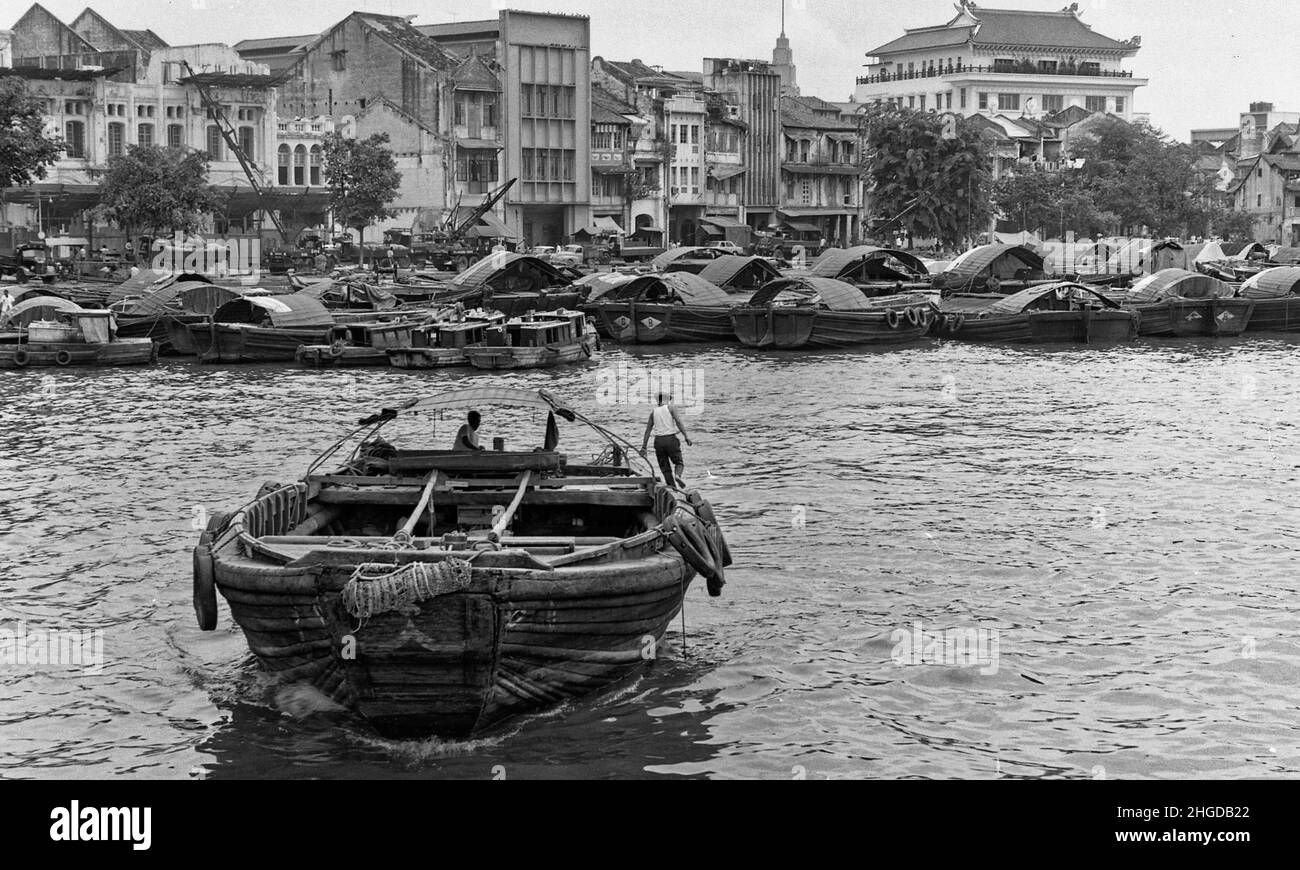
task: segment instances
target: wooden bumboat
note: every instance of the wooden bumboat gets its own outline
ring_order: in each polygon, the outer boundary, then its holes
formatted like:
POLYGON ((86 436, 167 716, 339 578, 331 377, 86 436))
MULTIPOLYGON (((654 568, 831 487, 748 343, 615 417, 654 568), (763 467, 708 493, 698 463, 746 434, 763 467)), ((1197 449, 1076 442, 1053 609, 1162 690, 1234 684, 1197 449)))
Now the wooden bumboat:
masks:
POLYGON ((491 315, 480 318, 476 316, 457 322, 444 322, 418 327, 412 331, 410 347, 390 347, 387 352, 388 362, 392 367, 402 369, 424 369, 470 365, 464 350, 470 346, 482 345, 486 339, 485 331, 488 327, 501 324, 506 319, 501 315, 491 315))
POLYGON ((0 341, 0 368, 145 365, 157 361, 158 345, 146 338, 119 338, 113 331, 113 314, 105 310, 84 310, 74 305, 72 309, 62 309, 57 320, 36 320, 28 322, 23 329, 6 335, 6 340, 0 341))
POLYGON ((682 271, 639 277, 629 282, 609 288, 602 294, 589 299, 583 310, 592 314, 602 335, 623 343, 708 342, 736 340, 729 309, 739 301, 700 275, 682 271))
POLYGON ((858 288, 836 279, 803 276, 773 280, 756 292, 749 303, 731 308, 730 314, 735 334, 742 344, 750 347, 784 349, 807 347, 839 348, 875 344, 894 344, 922 339, 930 328, 934 314, 933 305, 923 293, 868 299, 858 288))
POLYGON ((1215 336, 1238 336, 1246 329, 1255 308, 1255 300, 1232 297, 1233 288, 1212 276, 1180 269, 1165 269, 1143 278, 1121 297, 1124 307, 1140 313, 1139 334, 1143 336, 1180 337, 1215 336))
POLYGON ((319 300, 297 294, 278 296, 246 296, 227 302, 202 322, 185 324, 201 362, 222 363, 294 361, 299 346, 330 344, 330 334, 336 322, 319 300))
POLYGON ((581 312, 559 311, 512 319, 503 324, 490 326, 486 329, 484 343, 464 347, 463 352, 470 365, 480 369, 501 370, 550 367, 591 360, 599 346, 598 335, 581 312))
POLYGON ((1300 286, 1300 266, 1281 266, 1262 271, 1246 280, 1239 289, 1239 296, 1254 301, 1254 307, 1246 327, 1247 332, 1267 331, 1280 332, 1300 332, 1300 295, 1296 294, 1300 286))
POLYGON ((650 475, 638 477, 626 461, 635 454, 625 440, 592 423, 545 391, 479 388, 412 401, 364 419, 351 437, 361 441, 337 474, 314 473, 348 438, 317 459, 299 482, 267 486, 250 502, 232 514, 214 516, 194 552, 194 600, 201 629, 215 629, 219 590, 260 663, 283 682, 306 682, 362 716, 382 733, 398 736, 468 737, 507 718, 589 693, 634 672, 649 660, 697 574, 705 576, 711 595, 720 595, 730 554, 711 507, 698 493, 669 489, 650 475), (395 448, 378 434, 393 419, 486 407, 546 412, 546 433, 537 450, 465 452, 395 448), (575 464, 558 451, 558 418, 590 427, 607 445, 591 464, 575 464))
POLYGON ((328 343, 299 346, 295 356, 300 364, 317 368, 330 367, 389 366, 389 349, 411 346, 414 329, 419 325, 417 321, 398 321, 390 323, 370 323, 338 324, 330 330, 328 343))
POLYGON ((968 341, 1054 343, 1100 343, 1122 341, 1137 338, 1140 314, 1126 310, 1090 286, 1073 282, 1032 287, 1007 297, 988 294, 964 294, 945 298, 939 304, 940 313, 931 331, 937 337, 968 341))

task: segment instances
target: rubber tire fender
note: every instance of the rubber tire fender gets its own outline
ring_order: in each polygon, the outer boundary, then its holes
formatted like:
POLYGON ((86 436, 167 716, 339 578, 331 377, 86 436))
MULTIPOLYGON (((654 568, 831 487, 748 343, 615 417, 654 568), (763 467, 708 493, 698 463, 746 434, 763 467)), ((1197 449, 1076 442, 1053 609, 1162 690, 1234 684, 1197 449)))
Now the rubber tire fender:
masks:
POLYGON ((15 351, 12 359, 15 366, 19 367, 23 367, 27 366, 30 360, 29 352, 24 348, 20 348, 15 351))
POLYGON ((56 353, 55 360, 56 364, 61 367, 65 367, 71 364, 73 360, 72 354, 65 349, 61 349, 56 353))

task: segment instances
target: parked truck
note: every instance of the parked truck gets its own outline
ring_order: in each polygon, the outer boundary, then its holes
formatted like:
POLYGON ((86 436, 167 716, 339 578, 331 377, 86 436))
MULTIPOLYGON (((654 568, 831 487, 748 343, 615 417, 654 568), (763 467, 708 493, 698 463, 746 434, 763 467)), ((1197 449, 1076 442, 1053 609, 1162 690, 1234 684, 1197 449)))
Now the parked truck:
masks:
POLYGON ((0 276, 15 276, 20 283, 24 283, 33 278, 38 278, 44 283, 53 283, 58 275, 58 269, 45 243, 34 233, 27 229, 14 229, 0 230, 0 276))

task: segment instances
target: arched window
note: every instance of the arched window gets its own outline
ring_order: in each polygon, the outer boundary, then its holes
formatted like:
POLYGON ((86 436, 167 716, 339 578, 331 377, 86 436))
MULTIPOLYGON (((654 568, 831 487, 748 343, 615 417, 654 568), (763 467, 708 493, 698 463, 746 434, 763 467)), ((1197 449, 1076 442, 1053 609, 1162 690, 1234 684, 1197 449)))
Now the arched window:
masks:
POLYGON ((66 155, 70 158, 85 158, 85 132, 84 121, 69 120, 65 124, 66 155))
POLYGON ((309 158, 309 183, 313 186, 317 186, 321 184, 322 149, 319 145, 315 145, 310 149, 309 158))
POLYGON ((113 122, 108 124, 108 137, 107 141, 108 147, 108 153, 109 157, 122 155, 124 150, 125 128, 125 124, 118 122, 113 122))
POLYGON ((305 177, 305 172, 307 151, 304 145, 298 145, 294 150, 294 185, 302 186, 306 184, 305 177))
POLYGON ((291 151, 287 144, 281 144, 278 149, 278 172, 277 181, 279 185, 286 186, 290 184, 290 173, 291 151))
POLYGON ((210 160, 218 161, 223 160, 222 137, 220 129, 215 124, 207 127, 206 148, 210 160))

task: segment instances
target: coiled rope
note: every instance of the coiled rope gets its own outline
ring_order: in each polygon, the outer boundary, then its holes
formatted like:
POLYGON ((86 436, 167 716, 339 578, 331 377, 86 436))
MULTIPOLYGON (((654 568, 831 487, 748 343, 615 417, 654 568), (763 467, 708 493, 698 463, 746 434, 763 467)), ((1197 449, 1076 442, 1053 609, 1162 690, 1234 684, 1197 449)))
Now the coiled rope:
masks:
POLYGON ((358 566, 342 589, 341 598, 345 610, 363 623, 373 615, 397 611, 408 615, 417 612, 419 602, 465 589, 471 582, 471 564, 467 561, 453 558, 438 562, 414 562, 396 567, 381 563, 363 563, 358 566))

